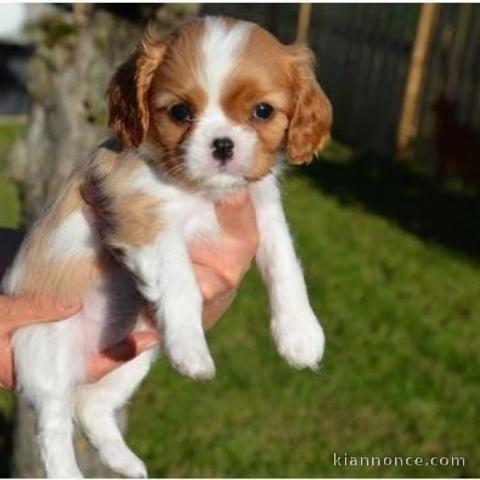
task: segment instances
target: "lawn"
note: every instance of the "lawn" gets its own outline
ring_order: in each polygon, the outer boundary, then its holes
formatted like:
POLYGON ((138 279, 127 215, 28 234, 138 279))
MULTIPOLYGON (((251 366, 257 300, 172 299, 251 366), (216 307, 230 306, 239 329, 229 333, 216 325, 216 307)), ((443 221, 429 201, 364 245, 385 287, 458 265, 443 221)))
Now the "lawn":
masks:
POLYGON ((1 121, 0 119, 0 227, 17 228, 20 221, 20 205, 18 191, 13 184, 3 177, 3 164, 6 152, 8 148, 15 139, 21 132, 23 128, 23 124, 1 121))
MULTIPOLYGON (((128 439, 132 447, 146 461, 150 476, 186 477, 391 476, 480 476, 478 429, 480 398, 480 366, 478 342, 480 304, 478 258, 460 242, 452 245, 437 227, 417 230, 415 221, 410 225, 403 212, 395 217, 389 196, 394 189, 385 186, 377 192, 386 203, 371 201, 353 188, 339 190, 342 180, 366 182, 346 150, 336 148, 320 163, 288 177, 284 185, 285 208, 304 268, 312 303, 326 330, 327 350, 321 369, 317 373, 292 370, 275 352, 268 331, 268 302, 256 270, 249 273, 232 308, 208 338, 217 366, 217 377, 209 383, 198 383, 181 377, 165 362, 158 362, 131 403, 128 439), (363 456, 466 456, 465 467, 334 467, 333 453, 363 456)), ((399 186, 395 176, 391 185, 399 186)))

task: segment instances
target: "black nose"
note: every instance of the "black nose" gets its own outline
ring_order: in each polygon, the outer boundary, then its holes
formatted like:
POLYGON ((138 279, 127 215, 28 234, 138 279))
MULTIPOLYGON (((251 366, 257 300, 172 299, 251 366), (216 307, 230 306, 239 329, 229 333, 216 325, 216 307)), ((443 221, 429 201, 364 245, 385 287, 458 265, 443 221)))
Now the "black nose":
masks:
POLYGON ((224 163, 233 157, 234 142, 230 138, 226 137, 216 138, 212 143, 212 147, 213 151, 212 153, 213 157, 223 163, 224 163))

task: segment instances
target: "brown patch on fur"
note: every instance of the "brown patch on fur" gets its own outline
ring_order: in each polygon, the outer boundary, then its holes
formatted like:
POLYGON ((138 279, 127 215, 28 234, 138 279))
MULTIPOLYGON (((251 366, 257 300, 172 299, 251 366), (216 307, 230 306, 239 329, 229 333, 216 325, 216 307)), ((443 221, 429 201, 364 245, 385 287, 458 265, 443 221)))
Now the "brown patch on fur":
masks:
POLYGON ((129 152, 113 156, 111 153, 100 152, 90 165, 83 189, 83 193, 87 201, 95 211, 97 223, 97 228, 104 243, 115 249, 127 246, 141 246, 153 243, 162 227, 159 211, 160 203, 158 199, 139 190, 134 192, 130 186, 132 178, 139 169, 146 168, 145 163, 139 156, 129 152))
POLYGON ((259 180, 271 172, 276 160, 276 155, 279 147, 285 135, 285 132, 288 126, 288 117, 282 112, 277 111, 275 115, 275 121, 270 122, 269 125, 257 130, 260 141, 257 145, 255 156, 255 163, 248 175, 247 179, 251 181, 255 181, 259 180))
POLYGON ((101 260, 91 256, 83 255, 85 256, 74 256, 67 259, 52 260, 43 257, 37 260, 33 260, 32 257, 25 263, 26 272, 18 286, 16 292, 18 294, 51 295, 61 298, 71 298, 83 296, 95 280, 100 277, 103 271, 101 260))
MULTIPOLYGON (((162 102, 155 102, 155 107, 152 107, 152 112, 153 121, 148 135, 149 143, 157 148, 156 157, 152 159, 155 164, 159 166, 164 174, 180 183, 188 186, 189 182, 186 176, 183 163, 183 153, 182 144, 192 129, 192 124, 183 124, 175 121, 170 117, 169 109, 176 104, 185 102, 184 97, 183 98, 173 92, 162 92, 162 102)), ((200 88, 196 88, 189 91, 187 103, 190 105, 195 113, 202 111, 206 102, 206 96, 200 88)), ((157 91, 153 89, 152 94, 157 91)))
POLYGON ((151 103, 160 92, 167 92, 174 95, 180 99, 194 105, 198 100, 205 101, 206 97, 205 93, 199 89, 198 82, 198 71, 201 61, 201 54, 199 40, 204 30, 204 26, 202 20, 196 20, 181 27, 164 39, 164 43, 167 47, 162 63, 156 71, 152 83, 150 98, 151 103))
POLYGON ((53 244, 57 230, 69 216, 82 208, 82 199, 80 193, 80 182, 78 172, 70 180, 61 196, 47 211, 44 217, 33 227, 22 248, 22 271, 24 272, 16 286, 15 294, 48 294, 63 298, 67 298, 83 294, 91 283, 100 275, 102 260, 92 255, 81 253, 59 256, 55 255, 53 244))
POLYGON ((134 193, 123 196, 119 196, 111 200, 110 208, 112 213, 112 218, 111 220, 114 225, 114 232, 108 242, 113 246, 121 246, 126 244, 130 246, 141 246, 153 243, 157 237, 162 226, 158 213, 160 203, 157 198, 141 193, 134 193))

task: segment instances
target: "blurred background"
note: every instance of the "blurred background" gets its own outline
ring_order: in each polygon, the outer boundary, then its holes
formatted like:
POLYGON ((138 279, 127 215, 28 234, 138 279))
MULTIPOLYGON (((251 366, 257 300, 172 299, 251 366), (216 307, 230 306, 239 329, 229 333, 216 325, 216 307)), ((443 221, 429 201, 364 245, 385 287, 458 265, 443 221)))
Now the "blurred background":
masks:
MULTIPOLYGON (((393 476, 479 477, 480 339, 480 5, 464 4, 342 4, 120 4, 0 5, 0 227, 26 228, 90 149, 106 135, 105 89, 112 70, 125 59, 149 20, 165 32, 195 15, 220 14, 251 20, 263 25, 285 43, 307 42, 317 54, 319 79, 334 106, 334 142, 324 155, 307 167, 291 172, 284 185, 286 211, 304 267, 313 307, 323 320, 328 342, 325 359, 319 373, 293 371, 276 354, 268 333, 268 303, 256 270, 249 273, 233 306, 209 338, 218 373, 213 383, 196 383, 179 376, 164 361, 157 364, 129 407, 127 434, 130 445, 146 461, 150 476, 238 477, 393 476), (407 467, 338 467, 333 464, 333 453, 363 456, 466 456, 466 465, 407 467)), ((0 392, 0 476, 42 476, 32 441, 32 420, 25 405, 15 405, 10 393, 0 392)), ((77 449, 90 475, 110 475, 97 465, 84 439, 77 439, 77 449)))

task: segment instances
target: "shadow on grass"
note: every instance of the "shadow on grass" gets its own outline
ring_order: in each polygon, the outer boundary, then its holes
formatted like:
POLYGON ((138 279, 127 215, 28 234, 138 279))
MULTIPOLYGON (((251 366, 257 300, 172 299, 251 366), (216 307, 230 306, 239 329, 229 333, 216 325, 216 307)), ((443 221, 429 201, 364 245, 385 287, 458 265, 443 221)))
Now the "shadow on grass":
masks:
POLYGON ((323 158, 314 162, 301 171, 311 179, 313 183, 327 193, 335 196, 343 204, 359 204, 374 213, 390 219, 406 230, 425 240, 432 241, 467 255, 476 261, 480 261, 480 207, 479 200, 465 193, 448 190, 440 185, 432 178, 422 173, 415 172, 405 166, 362 155, 346 161, 337 161, 323 158))

